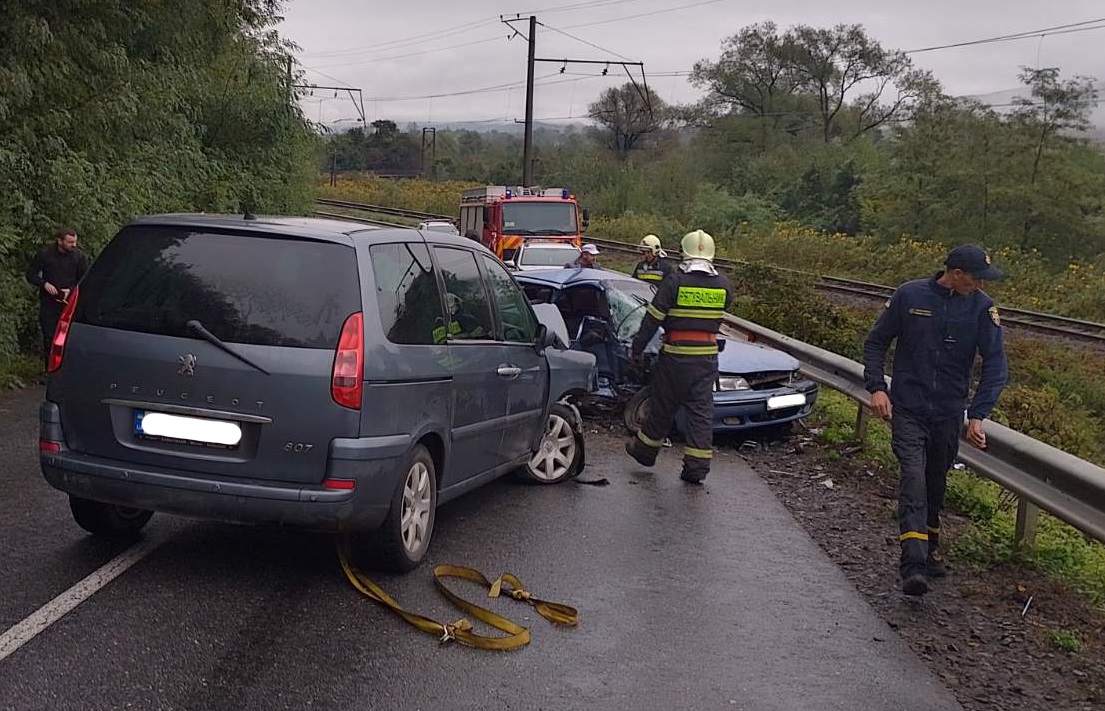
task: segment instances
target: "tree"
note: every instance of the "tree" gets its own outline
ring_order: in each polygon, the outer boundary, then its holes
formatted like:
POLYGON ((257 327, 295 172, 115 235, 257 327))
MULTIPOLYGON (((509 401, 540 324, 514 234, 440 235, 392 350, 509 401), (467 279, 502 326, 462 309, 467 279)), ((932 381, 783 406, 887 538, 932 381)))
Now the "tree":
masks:
POLYGON ((887 50, 866 34, 861 25, 840 25, 826 29, 799 25, 781 34, 772 22, 749 26, 726 40, 719 61, 702 60, 695 65, 691 81, 709 92, 699 111, 708 114, 740 113, 770 120, 773 129, 785 124, 792 135, 815 124, 824 143, 839 137, 856 138, 901 115, 912 103, 939 88, 930 73, 914 70, 908 56, 900 51, 887 50))
POLYGON ((706 107, 732 107, 757 117, 773 119, 773 125, 778 127, 780 118, 786 113, 780 111, 782 101, 794 95, 800 84, 775 24, 770 22, 748 26, 724 41, 722 54, 718 61, 701 60, 695 64, 691 77, 692 85, 709 90, 706 107))
POLYGON ((19 276, 28 256, 57 223, 73 224, 92 255, 130 218, 139 214, 181 211, 235 212, 242 210, 299 213, 309 210, 313 132, 297 107, 287 101, 286 64, 293 50, 275 31, 280 3, 276 0, 195 0, 184 13, 177 4, 151 0, 104 0, 93 3, 61 0, 48 3, 5 3, 0 36, 0 358, 11 354, 34 306, 19 276))
POLYGON ((589 115, 603 127, 607 146, 615 151, 619 157, 625 158, 646 137, 664 127, 668 113, 668 107, 655 92, 636 83, 628 83, 622 86, 608 89, 589 107, 589 115))
MULTIPOLYGON (((1023 125, 1028 133, 1033 136, 1032 165, 1028 184, 1034 188, 1039 177, 1045 149, 1056 140, 1066 141, 1070 139, 1059 134, 1085 131, 1090 127, 1089 113, 1097 104, 1097 92, 1092 78, 1082 77, 1061 81, 1059 68, 1034 69, 1022 66, 1021 81, 1030 89, 1031 98, 1017 97, 1013 102, 1017 107, 1013 117, 1023 125)), ((1030 239, 1030 231, 1033 224, 1037 222, 1045 205, 1026 202, 1023 223, 1021 248, 1026 248, 1030 239)))

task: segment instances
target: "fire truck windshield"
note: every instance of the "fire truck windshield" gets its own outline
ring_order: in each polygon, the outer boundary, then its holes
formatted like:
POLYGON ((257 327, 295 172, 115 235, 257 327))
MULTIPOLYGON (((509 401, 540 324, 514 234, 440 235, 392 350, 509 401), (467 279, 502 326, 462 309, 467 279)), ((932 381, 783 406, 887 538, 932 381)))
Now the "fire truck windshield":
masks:
POLYGON ((554 202, 533 202, 511 201, 502 205, 503 219, 502 234, 537 235, 577 235, 576 212, 574 203, 554 202))

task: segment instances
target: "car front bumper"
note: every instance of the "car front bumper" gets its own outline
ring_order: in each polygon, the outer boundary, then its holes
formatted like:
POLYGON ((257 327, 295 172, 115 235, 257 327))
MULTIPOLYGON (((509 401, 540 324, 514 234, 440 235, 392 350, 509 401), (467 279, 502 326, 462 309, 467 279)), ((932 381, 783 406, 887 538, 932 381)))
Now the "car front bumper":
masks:
POLYGON ((766 426, 783 424, 801 419, 809 415, 817 398, 819 389, 817 383, 806 379, 781 387, 763 390, 719 391, 714 393, 713 428, 715 432, 732 432, 766 426), (798 399, 794 396, 802 396, 802 403, 786 404, 798 399))

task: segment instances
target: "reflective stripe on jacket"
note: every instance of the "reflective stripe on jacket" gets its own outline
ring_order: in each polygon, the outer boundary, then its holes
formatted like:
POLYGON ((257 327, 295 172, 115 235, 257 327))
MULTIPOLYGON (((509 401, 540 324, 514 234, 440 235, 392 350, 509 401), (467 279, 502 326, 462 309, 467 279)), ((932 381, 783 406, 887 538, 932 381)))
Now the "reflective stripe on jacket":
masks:
POLYGON ((711 275, 699 272, 675 272, 661 283, 652 302, 646 307, 646 315, 633 342, 633 351, 640 354, 662 324, 665 331, 663 351, 675 355, 714 355, 719 351, 716 343, 704 343, 697 333, 715 334, 719 331, 722 317, 732 300, 733 290, 728 278, 723 274, 711 275))

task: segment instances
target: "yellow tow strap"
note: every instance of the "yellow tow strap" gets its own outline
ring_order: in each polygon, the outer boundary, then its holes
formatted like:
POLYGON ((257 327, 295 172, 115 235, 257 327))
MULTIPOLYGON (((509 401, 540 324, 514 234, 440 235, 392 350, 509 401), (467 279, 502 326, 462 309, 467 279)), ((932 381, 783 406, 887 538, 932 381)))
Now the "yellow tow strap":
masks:
POLYGON ((516 576, 506 572, 492 582, 476 569, 446 564, 436 566, 433 571, 435 585, 449 601, 476 619, 504 632, 507 636, 496 637, 480 635, 473 632, 473 625, 465 617, 447 625, 406 610, 392 597, 356 568, 351 559, 349 537, 338 535, 337 550, 340 563, 347 578, 356 589, 370 599, 386 607, 420 630, 438 636, 441 642, 455 641, 477 649, 508 650, 527 645, 531 639, 529 629, 460 597, 444 584, 443 579, 449 577, 465 579, 487 588, 489 597, 509 596, 517 600, 531 604, 541 616, 555 624, 573 626, 578 625, 579 613, 574 607, 535 598, 516 576))

